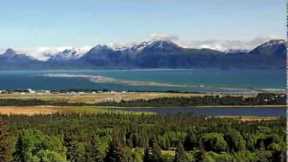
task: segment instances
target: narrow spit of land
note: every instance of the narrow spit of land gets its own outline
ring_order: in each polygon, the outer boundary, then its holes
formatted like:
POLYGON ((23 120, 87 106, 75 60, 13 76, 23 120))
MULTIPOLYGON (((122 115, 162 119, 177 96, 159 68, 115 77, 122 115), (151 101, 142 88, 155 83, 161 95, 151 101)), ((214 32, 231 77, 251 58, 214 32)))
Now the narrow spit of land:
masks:
POLYGON ((124 100, 128 101, 131 100, 146 99, 146 100, 158 98, 169 97, 187 97, 200 96, 204 96, 207 94, 195 93, 172 93, 166 92, 168 93, 154 92, 110 92, 88 93, 75 93, 71 92, 63 93, 22 93, 14 92, 16 93, 0 94, 0 99, 18 99, 27 100, 34 99, 46 101, 64 101, 70 103, 80 103, 78 102, 85 103, 97 103, 111 101, 115 101, 115 102, 124 100))

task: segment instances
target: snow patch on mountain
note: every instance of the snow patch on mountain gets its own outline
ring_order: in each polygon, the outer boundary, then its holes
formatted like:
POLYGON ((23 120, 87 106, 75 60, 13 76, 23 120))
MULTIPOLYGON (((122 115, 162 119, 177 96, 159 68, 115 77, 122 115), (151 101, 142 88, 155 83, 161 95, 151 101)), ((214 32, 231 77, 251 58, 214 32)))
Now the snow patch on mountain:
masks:
POLYGON ((271 40, 266 42, 261 45, 261 47, 272 47, 276 45, 284 44, 288 43, 284 40, 278 39, 273 39, 275 40, 271 40))
POLYGON ((55 54, 51 56, 50 56, 49 60, 52 61, 65 61, 74 60, 78 59, 84 55, 88 52, 90 48, 82 49, 84 48, 68 48, 55 54))
MULTIPOLYGON (((46 61, 50 59, 50 58, 60 54, 64 52, 63 57, 64 58, 68 59, 69 57, 68 51, 71 51, 71 57, 73 57, 76 55, 82 56, 83 55, 91 49, 91 47, 90 46, 87 46, 79 48, 67 47, 46 47, 28 48, 18 48, 13 50, 15 50, 17 54, 21 54, 29 56, 37 60, 42 61, 46 61)), ((3 54, 5 51, 5 49, 1 50, 0 48, 0 54, 3 54)))

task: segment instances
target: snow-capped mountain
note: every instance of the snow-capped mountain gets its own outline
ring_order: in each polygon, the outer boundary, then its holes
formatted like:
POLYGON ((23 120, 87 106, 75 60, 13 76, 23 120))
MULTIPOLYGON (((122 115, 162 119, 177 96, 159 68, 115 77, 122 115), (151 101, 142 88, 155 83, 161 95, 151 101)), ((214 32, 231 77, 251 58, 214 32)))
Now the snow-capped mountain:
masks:
POLYGON ((147 41, 120 48, 113 48, 106 45, 98 45, 90 49, 91 48, 71 48, 52 50, 43 49, 41 54, 34 55, 22 52, 18 52, 12 49, 8 49, 2 54, 0 54, 0 69, 8 65, 11 67, 17 65, 17 67, 26 65, 32 68, 36 67, 39 68, 82 68, 109 67, 134 68, 174 68, 178 67, 193 68, 205 68, 209 67, 226 68, 275 68, 284 67, 286 58, 287 50, 286 42, 283 40, 271 40, 264 43, 249 51, 245 49, 221 51, 207 48, 200 49, 192 48, 184 48, 171 41, 163 40, 157 40, 153 41, 147 41), (36 59, 31 56, 41 56, 41 59, 36 59))
POLYGON ((261 45, 260 45, 251 51, 250 53, 254 54, 270 56, 273 55, 277 55, 282 57, 286 57, 287 51, 287 45, 286 41, 282 40, 271 40, 267 42, 266 42, 261 45))
POLYGON ((57 61, 55 62, 68 61, 76 60, 83 56, 85 53, 86 55, 87 50, 85 50, 77 48, 74 48, 70 49, 66 49, 62 51, 58 52, 55 54, 50 54, 50 58, 47 60, 50 62, 57 61))
POLYGON ((20 54, 15 51, 16 50, 11 49, 7 49, 4 53, 0 55, 0 69, 19 69, 23 70, 23 68, 26 69, 33 68, 37 66, 38 66, 38 61, 31 57, 24 54, 20 54))
POLYGON ((142 53, 148 54, 155 53, 157 53, 156 54, 160 52, 164 54, 169 54, 173 53, 175 54, 181 51, 183 48, 179 46, 175 43, 171 41, 163 40, 156 40, 158 41, 153 41, 149 43, 142 49, 142 53))
POLYGON ((273 39, 275 40, 271 40, 266 42, 259 46, 259 47, 272 48, 272 47, 281 45, 286 44, 286 41, 281 39, 273 39))
POLYGON ((24 54, 20 54, 18 53, 14 50, 10 48, 8 49, 1 55, 0 56, 0 60, 3 62, 18 63, 23 63, 28 62, 36 60, 35 59, 31 57, 24 54))
POLYGON ((10 58, 14 58, 13 57, 17 56, 17 55, 16 51, 10 48, 6 50, 2 55, 3 59, 4 57, 8 59, 10 58))
POLYGON ((152 53, 154 51, 170 52, 180 50, 183 48, 181 47, 175 43, 171 41, 167 40, 156 40, 154 41, 146 41, 135 44, 132 45, 128 47, 124 47, 116 49, 117 51, 121 51, 122 53, 137 54, 148 52, 152 53))

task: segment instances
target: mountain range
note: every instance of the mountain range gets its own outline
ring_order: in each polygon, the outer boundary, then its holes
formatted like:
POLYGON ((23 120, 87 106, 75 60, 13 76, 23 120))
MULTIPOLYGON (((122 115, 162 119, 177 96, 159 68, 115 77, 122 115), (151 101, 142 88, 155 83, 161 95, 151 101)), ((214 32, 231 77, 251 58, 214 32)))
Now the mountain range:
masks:
POLYGON ((220 51, 206 48, 199 49, 182 47, 171 41, 163 40, 158 40, 156 41, 143 42, 129 47, 121 48, 114 48, 104 45, 98 45, 92 48, 88 51, 84 53, 82 51, 75 49, 66 49, 55 54, 51 54, 45 61, 34 58, 25 53, 19 53, 12 49, 8 49, 2 54, 0 54, 0 69, 4 70, 11 69, 15 70, 32 69, 60 69, 73 68, 77 69, 94 68, 220 68, 224 69, 235 68, 286 68, 286 60, 287 48, 285 40, 271 40, 260 45, 249 51, 241 49, 237 50, 220 51))

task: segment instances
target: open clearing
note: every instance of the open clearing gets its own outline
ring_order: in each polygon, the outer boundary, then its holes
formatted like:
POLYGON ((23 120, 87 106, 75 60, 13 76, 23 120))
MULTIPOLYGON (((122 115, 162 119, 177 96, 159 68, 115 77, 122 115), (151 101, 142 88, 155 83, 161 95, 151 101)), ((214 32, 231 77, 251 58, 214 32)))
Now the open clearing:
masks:
POLYGON ((120 110, 111 109, 106 107, 84 106, 64 106, 66 107, 58 106, 24 106, 26 107, 20 106, 0 106, 0 115, 25 115, 29 116, 38 115, 48 115, 58 113, 87 113, 91 114, 96 113, 127 113, 136 115, 145 114, 155 114, 151 112, 129 112, 124 110, 118 109, 120 110))
MULTIPOLYGON (((1 106, 0 109, 0 115, 23 115, 27 116, 40 115, 48 115, 56 113, 85 113, 93 114, 100 113, 127 113, 135 115, 148 114, 153 115, 151 114, 156 114, 152 112, 130 112, 123 110, 122 111, 120 107, 119 110, 112 109, 105 107, 100 107, 76 106, 63 107, 59 106, 29 106, 25 107, 21 106, 1 106)), ((252 122, 267 121, 276 120, 280 118, 278 117, 262 116, 218 116, 218 118, 232 118, 240 121, 245 123, 246 122, 252 122)))
POLYGON ((119 101, 123 100, 130 101, 128 100, 147 99, 151 99, 163 97, 182 97, 199 96, 203 96, 206 94, 188 93, 170 93, 148 92, 124 92, 126 93, 116 92, 113 93, 109 92, 102 92, 104 93, 99 93, 91 94, 93 93, 75 94, 72 93, 68 94, 64 93, 48 94, 31 94, 27 93, 25 94, 18 93, 6 94, 0 94, 0 99, 36 99, 50 101, 65 101, 71 103, 81 102, 84 103, 96 103, 108 101, 119 101))
POLYGON ((40 114, 50 114, 57 113, 58 111, 57 109, 50 107, 44 107, 40 106, 34 107, 18 107, 12 106, 14 107, 9 106, 7 107, 0 107, 0 114, 5 115, 28 115, 30 116, 40 114))
POLYGON ((0 114, 5 115, 26 115, 30 116, 35 115, 47 115, 57 113, 74 113, 72 112, 79 113, 94 113, 105 112, 109 112, 109 109, 92 107, 70 107, 52 106, 29 106, 25 107, 21 106, 1 106, 0 109, 0 114))

